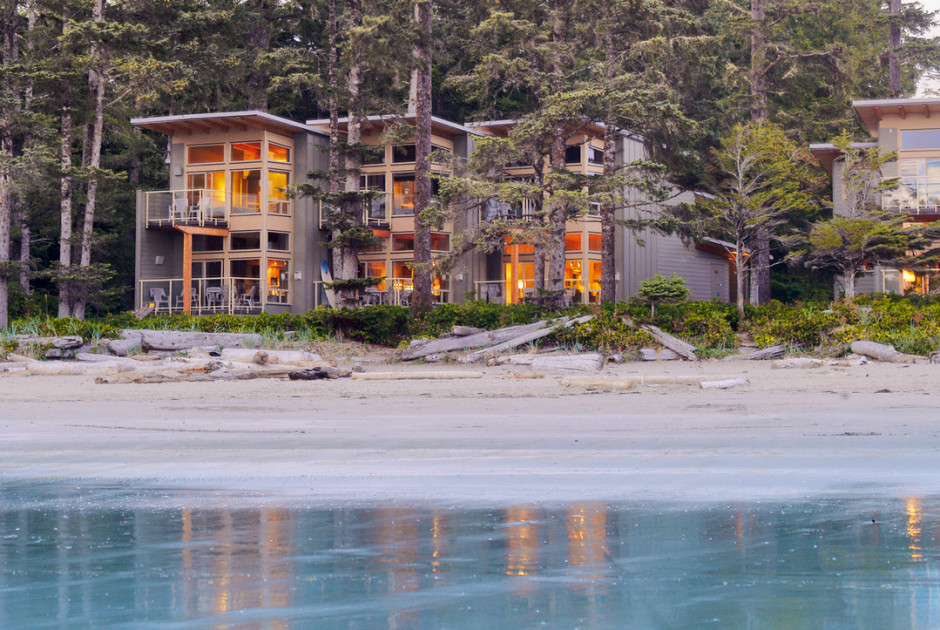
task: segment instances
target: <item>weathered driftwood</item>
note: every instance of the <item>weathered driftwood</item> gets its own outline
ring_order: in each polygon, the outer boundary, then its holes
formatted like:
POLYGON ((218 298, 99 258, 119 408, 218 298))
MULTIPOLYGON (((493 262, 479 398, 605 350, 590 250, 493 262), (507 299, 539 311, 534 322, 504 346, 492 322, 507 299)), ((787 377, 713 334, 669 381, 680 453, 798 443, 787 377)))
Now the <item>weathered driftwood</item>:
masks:
POLYGON ((183 350, 197 346, 205 346, 216 345, 228 348, 251 348, 261 346, 262 339, 260 335, 252 334, 163 331, 143 330, 141 334, 141 345, 146 350, 153 350, 174 351, 183 350))
POLYGON ((892 346, 871 341, 865 340, 859 340, 851 343, 850 348, 853 353, 866 356, 875 359, 879 361, 897 363, 914 363, 914 357, 900 353, 892 346))
POLYGON ((136 352, 142 351, 141 340, 139 336, 125 339, 117 339, 111 340, 108 344, 108 350, 110 354, 121 357, 124 357, 136 352))
POLYGON ((780 359, 785 356, 785 350, 783 346, 778 345, 756 351, 747 355, 748 360, 761 360, 780 359))
MULTIPOLYGON (((650 375, 648 376, 639 376, 633 377, 642 385, 660 385, 677 384, 698 385, 702 380, 702 375, 650 375)), ((732 377, 712 377, 716 380, 726 380, 732 377)))
POLYGON ((468 354, 457 360, 462 363, 469 363, 484 360, 489 353, 497 353, 517 347, 546 336, 562 328, 589 321, 594 318, 593 314, 573 319, 565 317, 555 322, 544 322, 540 328, 525 331, 520 334, 500 343, 468 354))
POLYGON ((308 369, 300 370, 294 370, 288 373, 289 380, 311 380, 328 379, 347 378, 352 375, 353 371, 329 366, 319 366, 308 369))
POLYGON ((588 390, 593 391, 601 390, 606 391, 616 391, 629 390, 635 387, 636 381, 632 379, 605 379, 582 377, 571 377, 560 380, 560 384, 566 387, 581 387, 588 390))
POLYGON ((708 381, 701 381, 700 386, 703 389, 727 389, 740 386, 746 386, 750 383, 746 379, 740 378, 729 379, 708 381))
POLYGON ((454 325, 452 328, 452 332, 455 336, 462 337, 478 334, 485 332, 483 329, 473 327, 454 325))
POLYGON ((350 376, 354 380, 448 380, 471 379, 482 378, 485 373, 476 371, 446 371, 442 372, 420 371, 404 371, 402 372, 374 372, 354 373, 350 376))
POLYGON ((80 348, 83 344, 83 339, 79 336, 41 337, 36 337, 22 336, 17 339, 18 346, 22 347, 27 346, 49 346, 63 350, 80 348))
POLYGON ((595 353, 584 353, 586 354, 564 355, 534 355, 531 365, 533 369, 548 370, 579 371, 600 371, 604 363, 604 358, 601 354, 595 353))
POLYGON ((316 362, 322 362, 322 357, 314 353, 303 351, 281 350, 261 350, 234 348, 226 348, 221 351, 221 355, 224 359, 237 362, 283 364, 296 364, 316 362))
POLYGON ((940 351, 931 351, 929 355, 929 363, 934 364, 940 364, 940 351))
POLYGON ((695 347, 663 331, 656 326, 648 325, 642 325, 638 326, 629 318, 624 317, 622 321, 630 327, 637 328, 653 336, 656 341, 665 347, 675 352, 682 357, 688 360, 697 361, 698 358, 695 352, 695 347))
POLYGON ((100 362, 96 363, 76 362, 58 362, 32 361, 27 363, 26 368, 27 373, 31 375, 96 375, 101 374, 133 371, 133 366, 117 362, 100 362))
POLYGON ((658 360, 667 361, 677 360, 681 358, 677 353, 667 348, 657 349, 651 348, 644 348, 640 350, 640 361, 654 361, 658 360))
POLYGON ((405 361, 413 360, 433 354, 493 345, 533 330, 537 330, 547 325, 546 319, 529 325, 508 327, 480 333, 463 337, 454 337, 430 341, 417 347, 411 347, 403 352, 401 359, 405 361))

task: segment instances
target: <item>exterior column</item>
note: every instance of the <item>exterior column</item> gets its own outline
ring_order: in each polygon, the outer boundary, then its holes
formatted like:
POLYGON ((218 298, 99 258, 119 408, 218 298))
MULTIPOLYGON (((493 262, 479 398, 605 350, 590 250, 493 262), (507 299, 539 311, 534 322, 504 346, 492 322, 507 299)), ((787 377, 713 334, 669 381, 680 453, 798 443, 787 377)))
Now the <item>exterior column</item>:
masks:
POLYGON ((183 290, 182 294, 183 304, 183 313, 188 315, 191 314, 192 294, 192 234, 188 232, 183 233, 184 240, 183 263, 183 290))
POLYGON ((506 303, 516 303, 518 299, 519 265, 519 248, 518 244, 510 244, 509 246, 511 260, 510 269, 510 290, 508 293, 506 303))

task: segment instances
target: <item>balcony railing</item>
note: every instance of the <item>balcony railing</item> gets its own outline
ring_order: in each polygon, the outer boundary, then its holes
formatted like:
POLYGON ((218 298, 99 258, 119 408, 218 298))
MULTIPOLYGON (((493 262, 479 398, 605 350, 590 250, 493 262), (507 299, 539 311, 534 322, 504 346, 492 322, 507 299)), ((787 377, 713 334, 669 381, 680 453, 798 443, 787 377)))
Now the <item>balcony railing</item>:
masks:
POLYGON ((490 199, 483 204, 480 209, 480 221, 485 222, 499 220, 520 220, 530 218, 534 216, 535 206, 530 200, 526 199, 516 203, 500 202, 496 200, 490 199))
POLYGON ((147 226, 170 227, 177 225, 219 227, 224 227, 228 224, 230 195, 224 191, 197 189, 146 192, 144 198, 145 205, 144 212, 147 226))
MULTIPOLYGON (((288 292, 286 288, 269 288, 265 300, 261 295, 261 282, 260 278, 238 277, 224 277, 222 278, 195 278, 191 280, 190 312, 196 314, 228 313, 233 314, 253 314, 260 313, 266 303, 287 304, 288 292)), ((140 285, 141 307, 149 305, 153 308, 155 314, 184 313, 184 278, 166 278, 141 280, 140 285)))
MULTIPOLYGON (((385 304, 404 306, 410 305, 410 299, 413 292, 413 278, 399 278, 387 277, 378 287, 365 289, 360 292, 358 303, 362 306, 385 304)), ((445 284, 439 288, 432 289, 432 305, 450 303, 451 290, 445 284)), ((324 283, 320 281, 314 281, 314 307, 324 306, 328 305, 326 298, 324 283)))

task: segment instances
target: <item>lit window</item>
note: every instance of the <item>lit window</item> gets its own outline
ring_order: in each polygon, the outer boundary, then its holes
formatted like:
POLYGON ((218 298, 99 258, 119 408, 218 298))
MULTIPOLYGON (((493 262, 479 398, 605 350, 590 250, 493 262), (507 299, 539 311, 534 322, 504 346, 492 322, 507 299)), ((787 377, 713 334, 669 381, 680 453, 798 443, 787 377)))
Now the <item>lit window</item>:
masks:
POLYGON ((249 143, 233 143, 230 157, 233 162, 252 161, 257 161, 261 159, 261 142, 253 142, 249 143))
POLYGON ((290 163, 290 148, 275 144, 268 142, 268 160, 275 162, 290 163))
POLYGON ((187 164, 198 164, 219 163, 224 162, 224 145, 219 144, 217 145, 209 145, 191 146, 187 147, 187 164))

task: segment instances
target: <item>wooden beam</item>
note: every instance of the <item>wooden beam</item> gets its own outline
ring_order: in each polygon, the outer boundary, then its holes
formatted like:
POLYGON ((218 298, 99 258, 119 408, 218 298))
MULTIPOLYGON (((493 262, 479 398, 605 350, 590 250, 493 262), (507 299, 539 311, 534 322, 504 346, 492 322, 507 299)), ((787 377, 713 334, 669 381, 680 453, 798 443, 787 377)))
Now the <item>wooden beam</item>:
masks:
POLYGON ((898 110, 900 114, 902 119, 906 119, 906 111, 903 105, 898 105, 898 110))
POLYGON ((875 106, 874 109, 875 114, 878 120, 880 121, 883 119, 883 115, 880 108, 880 107, 875 106))
POLYGON ((213 129, 212 127, 201 122, 187 121, 187 123, 193 128, 204 133, 210 133, 213 129))
POLYGON ((506 304, 518 302, 519 262, 519 248, 518 244, 510 244, 509 247, 511 260, 510 273, 510 289, 507 293, 507 297, 506 304), (512 298, 510 302, 510 297, 512 298))
POLYGON ((228 131, 230 125, 220 121, 206 119, 200 122, 211 127, 217 129, 224 131, 228 131))
POLYGON ((178 123, 163 123, 163 127, 164 126, 170 129, 183 135, 191 135, 191 130, 185 126, 178 123))
POLYGON ((925 117, 928 119, 931 117, 931 112, 928 105, 927 104, 923 104, 923 108, 925 117))
POLYGON ((224 228, 218 228, 194 226, 176 225, 175 228, 184 234, 191 235, 226 236, 229 234, 229 230, 224 228))
POLYGON ((271 127, 269 125, 257 122, 248 118, 243 117, 238 119, 240 123, 262 130, 267 130, 271 127))

